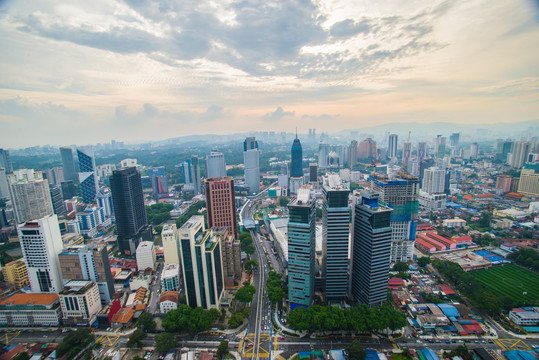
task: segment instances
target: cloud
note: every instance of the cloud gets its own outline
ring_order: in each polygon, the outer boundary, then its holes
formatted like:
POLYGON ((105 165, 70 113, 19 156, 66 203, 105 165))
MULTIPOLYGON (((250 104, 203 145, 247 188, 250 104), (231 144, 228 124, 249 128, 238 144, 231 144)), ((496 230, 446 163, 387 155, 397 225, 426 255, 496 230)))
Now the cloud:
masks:
POLYGON ((293 112, 287 112, 282 109, 282 107, 278 107, 275 111, 267 113, 261 117, 263 121, 271 122, 275 122, 280 120, 285 117, 292 117, 296 114, 292 111, 293 112))
POLYGON ((339 38, 346 37, 350 37, 358 34, 359 33, 368 33, 371 28, 370 20, 364 19, 359 22, 355 22, 354 20, 350 19, 346 19, 336 23, 330 28, 330 34, 334 37, 339 38))

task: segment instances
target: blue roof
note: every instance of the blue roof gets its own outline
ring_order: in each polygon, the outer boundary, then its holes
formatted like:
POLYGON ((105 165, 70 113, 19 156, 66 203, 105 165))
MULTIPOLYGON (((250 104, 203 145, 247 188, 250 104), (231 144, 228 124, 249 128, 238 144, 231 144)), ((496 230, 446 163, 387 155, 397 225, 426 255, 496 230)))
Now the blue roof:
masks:
POLYGON ((423 349, 418 351, 424 355, 424 356, 426 360, 440 360, 438 356, 433 350, 429 349, 423 349))
POLYGON ((539 332, 539 326, 524 326, 523 329, 527 332, 539 332))
POLYGON ((536 360, 536 358, 530 353, 525 351, 517 350, 511 350, 513 351, 508 351, 504 352, 504 355, 510 360, 536 360))
POLYGON ((481 256, 488 256, 495 255, 489 252, 490 251, 482 250, 478 250, 480 251, 475 251, 475 253, 481 256))
POLYGON ((485 258, 487 260, 491 262, 496 263, 501 262, 499 263, 508 262, 512 262, 509 260, 507 260, 499 256, 495 255, 491 256, 489 256, 485 258))
POLYGON ((458 311, 455 307, 455 306, 449 304, 445 304, 441 303, 443 304, 437 304, 437 305, 441 310, 444 314, 445 316, 450 317, 457 317, 459 316, 458 311))
POLYGON ((379 358, 377 352, 374 350, 365 350, 366 355, 365 360, 379 360, 379 358))
POLYGON ((332 350, 330 351, 331 357, 335 360, 344 360, 344 354, 342 350, 332 350))

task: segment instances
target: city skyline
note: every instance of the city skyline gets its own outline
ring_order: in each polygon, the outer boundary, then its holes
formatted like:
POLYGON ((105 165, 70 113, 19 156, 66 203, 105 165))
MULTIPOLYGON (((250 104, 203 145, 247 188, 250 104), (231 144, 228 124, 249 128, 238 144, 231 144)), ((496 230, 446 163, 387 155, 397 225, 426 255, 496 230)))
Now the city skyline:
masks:
POLYGON ((265 7, 244 3, 202 3, 193 8, 171 3, 152 4, 109 2, 63 4, 37 1, 27 4, 7 1, 0 5, 0 43, 5 51, 0 61, 0 120, 3 129, 0 140, 5 148, 40 144, 94 143, 113 138, 123 141, 147 141, 168 138, 171 134, 188 135, 208 133, 223 134, 248 130, 304 128, 315 127, 321 132, 396 122, 448 122, 485 124, 536 120, 539 50, 531 45, 538 40, 537 4, 529 1, 488 3, 480 0, 470 2, 438 1, 434 3, 404 2, 389 4, 349 3, 335 0, 312 3, 266 3, 265 7))

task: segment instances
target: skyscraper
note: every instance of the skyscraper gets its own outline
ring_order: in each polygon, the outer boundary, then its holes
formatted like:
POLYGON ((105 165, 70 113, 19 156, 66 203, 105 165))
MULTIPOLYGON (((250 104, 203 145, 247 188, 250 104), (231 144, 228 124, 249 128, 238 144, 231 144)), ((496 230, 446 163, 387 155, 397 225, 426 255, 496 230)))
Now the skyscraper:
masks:
POLYGON ((234 187, 234 181, 232 177, 221 177, 217 178, 208 178, 204 180, 207 214, 207 219, 209 228, 218 227, 227 227, 232 235, 233 234, 235 239, 238 239, 239 234, 237 229, 236 206, 234 187))
POLYGON ((201 185, 200 168, 198 163, 198 159, 195 155, 190 159, 188 159, 181 164, 182 171, 184 179, 184 183, 187 185, 188 191, 192 190, 195 195, 201 193, 201 185))
POLYGON ((64 180, 63 169, 60 167, 56 167, 48 169, 47 169, 43 171, 44 179, 45 177, 48 181, 49 185, 60 185, 64 180))
POLYGON ((372 138, 368 138, 366 139, 361 141, 358 146, 358 158, 361 159, 377 159, 378 157, 377 153, 376 140, 375 142, 372 138))
POLYGON ((323 177, 323 234, 322 247, 323 268, 325 283, 325 293, 327 301, 341 301, 346 297, 348 288, 348 254, 350 227, 350 208, 348 204, 348 199, 350 191, 348 183, 342 183, 339 176, 331 174, 323 177))
POLYGON ((65 208, 63 202, 64 200, 62 194, 61 186, 59 185, 51 185, 50 187, 49 185, 50 195, 51 200, 53 207, 53 211, 56 215, 60 216, 65 214, 65 208))
POLYGON ((330 144, 320 143, 319 146, 318 156, 318 160, 319 168, 324 170, 327 166, 327 158, 331 150, 330 149, 330 144))
POLYGON ((317 183, 318 181, 318 166, 316 163, 313 163, 309 164, 309 181, 312 183, 317 183))
POLYGON ((69 147, 60 147, 60 153, 62 161, 64 178, 66 180, 77 181, 77 174, 75 168, 72 149, 69 147))
POLYGON ((478 143, 475 142, 470 145, 470 158, 477 158, 478 156, 479 150, 478 143))
POLYGON ((437 158, 443 158, 445 154, 446 148, 446 138, 441 135, 437 135, 437 136, 434 140, 434 154, 435 152, 437 158))
POLYGON ((18 226, 17 229, 22 252, 26 262, 27 271, 31 289, 35 293, 57 293, 62 290, 63 284, 58 257, 63 249, 62 239, 58 223, 58 219, 56 215, 50 215, 37 219, 28 221, 18 226))
POLYGON ((397 134, 391 134, 390 136, 389 134, 388 154, 387 154, 389 158, 396 158, 397 156, 398 136, 397 134))
POLYGON ((147 221, 140 173, 133 167, 128 167, 115 170, 110 178, 113 205, 117 227, 117 240, 119 250, 125 254, 134 255, 141 237, 145 238, 145 240, 151 240, 151 231, 147 231, 147 221))
POLYGON ((4 168, 0 166, 0 199, 8 199, 10 196, 9 185, 7 179, 6 172, 4 168))
POLYGON ((422 174, 422 164, 426 157, 427 149, 427 143, 425 142, 418 142, 417 147, 417 157, 418 167, 418 171, 420 175, 420 179, 423 175, 422 174))
POLYGON ((422 191, 431 194, 439 194, 444 193, 445 175, 445 170, 435 167, 428 168, 430 169, 425 169, 422 184, 422 191))
POLYGON ((303 164, 302 149, 301 143, 296 133, 296 137, 293 142, 291 149, 291 167, 290 169, 292 178, 296 178, 303 177, 303 169, 302 162, 303 164))
POLYGON ((17 223, 21 223, 32 220, 40 219, 48 215, 53 215, 53 207, 47 180, 43 179, 41 172, 30 169, 22 169, 16 171, 7 177, 15 218, 17 223))
POLYGON ((164 256, 165 264, 180 264, 179 241, 178 232, 177 228, 175 224, 167 224, 163 226, 161 234, 162 239, 164 256))
POLYGON ((530 142, 518 141, 514 143, 512 151, 508 156, 508 162, 511 167, 519 169, 523 166, 532 148, 530 142))
POLYGON ((288 234, 288 277, 289 299, 292 308, 299 306, 308 306, 312 304, 314 293, 315 271, 315 200, 311 199, 309 190, 305 189, 300 189, 297 198, 291 201, 288 206, 289 211, 288 234))
POLYGON ((404 261, 411 261, 413 257, 414 248, 416 236, 416 228, 418 217, 419 200, 418 199, 420 181, 417 177, 410 175, 403 175, 402 177, 392 180, 383 175, 376 174, 370 177, 370 188, 375 191, 380 193, 380 199, 384 205, 392 208, 391 217, 392 238, 391 239, 391 262, 404 261))
POLYGON ((408 172, 408 167, 410 163, 411 159, 412 151, 412 146, 411 142, 404 142, 403 145, 402 165, 402 169, 408 172))
POLYGON ((206 158, 206 172, 207 178, 214 177, 223 177, 227 175, 226 170, 226 166, 224 156, 222 152, 216 151, 211 151, 209 155, 206 158))
POLYGON ((452 133, 450 136, 450 146, 451 148, 455 148, 458 147, 460 138, 460 133, 452 133))
POLYGON ((348 152, 349 156, 348 163, 349 167, 352 168, 357 164, 358 154, 358 143, 356 140, 352 140, 350 144, 348 152))
POLYGON ((249 190, 250 195, 254 194, 258 194, 260 190, 260 180, 259 157, 259 149, 258 144, 254 137, 247 137, 244 143, 244 150, 243 154, 244 158, 244 171, 245 183, 249 190))
POLYGON ((168 183, 165 171, 165 167, 161 166, 162 167, 153 167, 148 170, 148 175, 150 179, 152 186, 153 195, 157 197, 164 194, 168 194, 168 183))
POLYGON ((9 150, 0 149, 0 167, 4 168, 6 172, 6 174, 10 174, 14 171, 13 170, 12 162, 10 157, 9 150))
POLYGON ((80 171, 79 174, 80 190, 83 202, 87 204, 92 204, 95 200, 96 195, 98 190, 98 180, 96 172, 95 158, 93 150, 87 149, 77 149, 77 153, 79 161, 79 167, 80 171))
POLYGON ((103 208, 103 210, 104 216, 109 217, 114 213, 112 201, 112 195, 110 189, 107 187, 101 187, 98 192, 97 195, 97 206, 103 208))
POLYGON ((357 301, 370 306, 382 304, 387 298, 387 286, 390 262, 391 235, 392 231, 390 217, 392 209, 379 203, 379 192, 370 191, 355 191, 353 197, 354 210, 353 219, 351 284, 351 295, 357 301))

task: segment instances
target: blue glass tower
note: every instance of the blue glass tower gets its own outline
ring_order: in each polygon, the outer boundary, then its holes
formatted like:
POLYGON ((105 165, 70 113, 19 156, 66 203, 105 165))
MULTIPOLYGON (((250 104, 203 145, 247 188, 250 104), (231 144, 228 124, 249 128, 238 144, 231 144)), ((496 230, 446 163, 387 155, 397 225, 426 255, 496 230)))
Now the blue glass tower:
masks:
POLYGON ((96 197, 98 189, 98 183, 97 176, 95 170, 96 170, 95 159, 93 151, 89 150, 77 149, 77 153, 79 161, 79 174, 80 190, 83 202, 87 204, 92 204, 96 197))
POLYGON ((291 177, 296 178, 303 177, 302 158, 302 147, 299 139, 298 139, 296 133, 296 137, 293 142, 291 150, 291 177))

